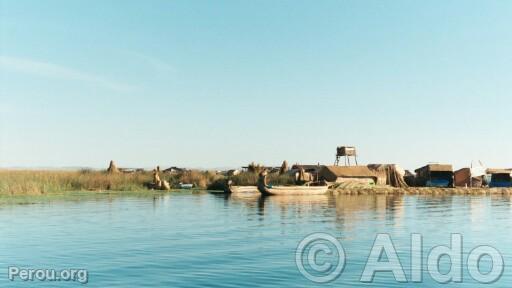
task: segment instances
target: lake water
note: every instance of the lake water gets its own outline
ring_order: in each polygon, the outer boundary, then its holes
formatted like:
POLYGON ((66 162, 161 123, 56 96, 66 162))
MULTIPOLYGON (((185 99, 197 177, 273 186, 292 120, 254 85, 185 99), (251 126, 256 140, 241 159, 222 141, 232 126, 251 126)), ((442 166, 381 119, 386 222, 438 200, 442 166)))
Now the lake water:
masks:
MULTIPOLYGON (((377 234, 388 233, 392 240, 408 280, 411 278, 411 233, 422 233, 424 264, 431 248, 438 245, 450 245, 451 233, 460 233, 463 237, 464 262, 472 249, 480 245, 490 245, 501 253, 505 264, 504 273, 491 287, 511 287, 512 273, 507 265, 512 264, 512 204, 510 196, 345 196, 282 197, 228 196, 205 193, 171 193, 151 196, 117 196, 99 195, 77 201, 59 199, 28 205, 0 204, 0 287, 76 287, 82 285, 75 282, 24 282, 17 278, 13 283, 7 278, 7 267, 58 269, 88 269, 89 277, 86 287, 351 287, 358 285, 377 287, 444 286, 431 277, 426 267, 422 267, 422 283, 398 283, 391 272, 376 273, 373 283, 361 283, 360 279, 377 234), (346 256, 344 272, 333 281, 325 284, 312 282, 300 273, 296 263, 296 249, 300 241, 310 234, 319 232, 334 236, 343 246, 346 256)), ((475 287, 480 284, 471 277, 464 265, 462 285, 466 287, 475 287)), ((331 254, 319 252, 318 266, 327 263, 331 254)), ((449 261, 442 257, 441 269, 446 273, 449 261)), ((486 257, 482 261, 484 269, 490 270, 489 261, 486 257)), ((382 262, 390 257, 384 256, 382 262)))

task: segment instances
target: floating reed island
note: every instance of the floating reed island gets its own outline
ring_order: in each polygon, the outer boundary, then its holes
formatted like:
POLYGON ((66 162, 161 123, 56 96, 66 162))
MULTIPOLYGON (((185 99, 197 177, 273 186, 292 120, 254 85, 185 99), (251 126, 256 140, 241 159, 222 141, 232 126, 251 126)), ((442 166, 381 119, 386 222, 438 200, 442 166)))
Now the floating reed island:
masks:
POLYGON ((310 191, 314 194, 322 192, 339 194, 418 194, 467 195, 500 194, 509 195, 512 191, 512 169, 502 168, 487 168, 481 163, 456 170, 449 164, 429 163, 411 172, 395 164, 374 164, 362 165, 357 162, 356 148, 348 146, 337 147, 335 165, 305 164, 296 164, 289 167, 288 162, 284 160, 281 166, 275 167, 252 163, 242 168, 222 171, 192 170, 173 166, 163 170, 158 166, 154 169, 126 168, 119 167, 111 160, 106 170, 83 169, 78 171, 0 170, 0 196, 29 195, 41 195, 74 191, 134 191, 188 189, 215 190, 231 193, 261 193, 266 195, 279 194, 287 195, 297 193, 307 195, 310 191))
POLYGON ((118 191, 135 192, 153 190, 165 190, 180 187, 180 183, 194 183, 194 187, 201 189, 205 189, 214 184, 220 179, 225 178, 214 171, 186 170, 175 173, 163 172, 159 173, 160 183, 155 183, 155 173, 153 170, 137 169, 129 169, 117 168, 114 163, 114 169, 100 170, 84 169, 72 171, 68 170, 0 170, 0 196, 7 196, 26 195, 30 196, 54 194, 58 194, 76 191, 101 192, 106 191, 118 191))
MULTIPOLYGON (((358 164, 356 149, 350 146, 338 146, 334 165, 293 165, 289 170, 285 160, 281 167, 265 167, 253 164, 243 168, 247 171, 262 170, 256 189, 264 195, 316 194, 323 189, 318 186, 327 186, 329 192, 340 194, 428 194, 459 195, 508 194, 512 191, 512 169, 491 169, 484 167, 481 163, 454 171, 453 166, 449 164, 430 163, 413 171, 405 170, 395 164, 376 164, 362 165, 358 164), (286 175, 292 178, 295 186, 282 186, 266 179, 267 171, 271 174, 286 175)), ((249 186, 237 186, 230 180, 228 190, 229 192, 250 191, 249 186)))

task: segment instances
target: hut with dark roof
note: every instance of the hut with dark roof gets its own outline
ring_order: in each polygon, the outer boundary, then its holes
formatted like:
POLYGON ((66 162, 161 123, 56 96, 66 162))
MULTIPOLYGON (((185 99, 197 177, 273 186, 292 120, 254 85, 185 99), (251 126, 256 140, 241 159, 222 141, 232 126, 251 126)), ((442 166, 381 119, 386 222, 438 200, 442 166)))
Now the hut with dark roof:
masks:
POLYGON ((415 170, 416 174, 415 181, 415 186, 426 187, 454 187, 454 176, 453 169, 452 165, 448 164, 429 164, 415 170))
POLYGON ((510 169, 487 169, 487 174, 491 175, 490 176, 490 180, 489 187, 512 187, 512 170, 510 169))

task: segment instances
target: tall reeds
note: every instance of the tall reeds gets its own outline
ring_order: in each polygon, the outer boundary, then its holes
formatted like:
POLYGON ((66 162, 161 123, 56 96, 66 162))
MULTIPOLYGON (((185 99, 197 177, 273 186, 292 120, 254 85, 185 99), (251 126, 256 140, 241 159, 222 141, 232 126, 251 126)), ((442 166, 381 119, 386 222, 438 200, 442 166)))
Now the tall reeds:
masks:
POLYGON ((127 174, 121 173, 111 174, 104 172, 84 170, 82 171, 30 171, 2 170, 0 173, 0 194, 7 195, 37 195, 70 191, 93 190, 106 190, 133 191, 142 189, 145 183, 151 181, 151 173, 135 173, 127 174))
MULTIPOLYGON (((16 170, 0 170, 0 195, 37 195, 75 191, 103 191, 107 190, 120 191, 138 191, 146 189, 153 180, 153 175, 152 171, 127 173, 109 173, 106 171, 94 171, 90 170, 72 171, 46 171, 26 170, 22 171, 16 170)), ((225 182, 225 177, 212 171, 204 171, 192 170, 176 174, 160 173, 160 178, 169 182, 172 187, 177 187, 179 183, 189 183, 194 184, 194 187, 202 189, 210 188, 221 189, 220 184, 225 182)))

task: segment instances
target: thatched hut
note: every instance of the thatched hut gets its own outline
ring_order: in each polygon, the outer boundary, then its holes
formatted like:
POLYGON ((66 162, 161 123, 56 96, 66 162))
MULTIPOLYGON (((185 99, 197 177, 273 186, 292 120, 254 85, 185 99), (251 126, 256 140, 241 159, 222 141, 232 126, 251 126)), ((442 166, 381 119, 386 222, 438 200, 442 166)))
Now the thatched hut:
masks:
POLYGON ((284 160, 280 168, 279 173, 281 175, 285 174, 289 169, 288 166, 288 162, 285 160, 284 160))
POLYGON ((294 164, 291 168, 291 169, 287 171, 288 174, 293 176, 297 182, 309 182, 318 180, 320 171, 324 166, 319 164, 313 165, 308 165, 294 164))
POLYGON ((323 166, 319 173, 319 180, 324 181, 337 183, 354 182, 365 184, 376 185, 385 185, 387 180, 387 176, 384 172, 372 170, 366 166, 323 166))
POLYGON ((404 179, 405 174, 405 170, 399 166, 395 164, 370 164, 366 166, 372 170, 380 173, 384 173, 386 176, 386 184, 393 187, 404 188, 408 187, 408 185, 404 179))
POLYGON ((109 166, 107 170, 108 173, 119 173, 119 169, 118 168, 113 160, 111 160, 109 164, 109 166))
POLYGON ((181 168, 174 166, 168 168, 163 170, 164 173, 169 174, 177 174, 182 173, 187 171, 187 169, 181 168))

